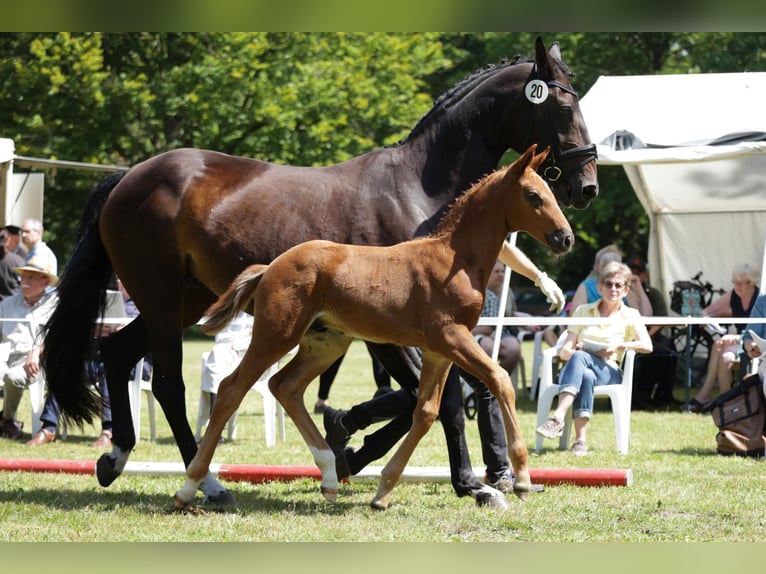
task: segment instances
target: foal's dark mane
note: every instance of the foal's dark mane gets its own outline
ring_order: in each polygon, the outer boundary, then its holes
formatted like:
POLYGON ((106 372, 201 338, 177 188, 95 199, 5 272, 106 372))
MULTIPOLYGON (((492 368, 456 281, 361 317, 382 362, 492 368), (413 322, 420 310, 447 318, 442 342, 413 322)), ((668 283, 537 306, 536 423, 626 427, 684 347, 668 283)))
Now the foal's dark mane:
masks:
MULTIPOLYGON (((421 118, 408 135, 400 144, 405 143, 421 133, 429 123, 452 107, 488 78, 509 68, 521 64, 534 62, 534 58, 526 57, 517 54, 512 62, 505 59, 496 64, 490 64, 474 72, 462 80, 438 97, 431 109, 421 118)), ((556 60, 557 67, 570 79, 575 76, 564 62, 556 60)))
POLYGON ((440 222, 437 228, 430 237, 437 238, 442 237, 449 234, 459 225, 464 213, 467 209, 473 195, 479 193, 485 188, 490 185, 494 185, 497 180, 503 178, 510 166, 494 171, 475 184, 467 191, 453 202, 440 222))

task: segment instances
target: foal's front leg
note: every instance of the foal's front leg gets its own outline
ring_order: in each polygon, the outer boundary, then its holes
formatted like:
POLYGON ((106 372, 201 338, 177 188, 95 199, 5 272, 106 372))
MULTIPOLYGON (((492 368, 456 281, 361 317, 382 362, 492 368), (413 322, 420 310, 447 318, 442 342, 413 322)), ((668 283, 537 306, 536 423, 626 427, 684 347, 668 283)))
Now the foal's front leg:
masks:
POLYGON ((497 399, 502 412, 508 447, 508 454, 516 476, 514 483, 514 493, 523 500, 527 500, 531 489, 531 480, 528 465, 528 451, 521 432, 515 407, 515 394, 509 374, 489 357, 470 335, 460 337, 460 343, 453 348, 452 360, 460 367, 483 382, 497 399))
POLYGON ((186 470, 186 479, 183 487, 175 493, 175 505, 178 510, 188 507, 193 500, 196 492, 202 482, 209 474, 209 467, 226 423, 239 407, 253 380, 257 379, 266 369, 249 371, 243 360, 242 364, 221 382, 214 407, 211 414, 210 420, 198 450, 186 470))
POLYGON ((372 508, 379 510, 386 510, 389 506, 392 492, 412 454, 422 438, 431 427, 438 414, 446 378, 452 363, 438 354, 424 351, 423 356, 423 365, 418 390, 418 399, 413 416, 412 426, 393 456, 381 471, 381 478, 378 490, 371 503, 372 508))

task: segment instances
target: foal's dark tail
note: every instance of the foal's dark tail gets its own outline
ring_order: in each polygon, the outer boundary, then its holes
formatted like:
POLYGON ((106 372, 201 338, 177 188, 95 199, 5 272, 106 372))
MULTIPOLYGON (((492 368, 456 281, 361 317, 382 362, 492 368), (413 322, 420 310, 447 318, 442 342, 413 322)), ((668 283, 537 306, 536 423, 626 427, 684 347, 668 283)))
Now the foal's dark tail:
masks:
POLYGON ((41 362, 49 390, 57 400, 63 419, 81 425, 85 422, 91 424, 101 416, 101 398, 92 387, 86 368, 86 361, 94 343, 94 325, 97 319, 103 315, 106 302, 106 290, 113 275, 113 269, 101 239, 98 226, 99 216, 109 194, 122 178, 125 172, 119 172, 102 179, 92 192, 81 218, 75 249, 62 274, 58 287, 59 302, 50 319, 43 329, 44 345, 41 362))
POLYGON ((201 327, 202 331, 207 334, 215 334, 224 328, 240 311, 248 308, 267 266, 260 264, 256 264, 244 269, 213 305, 211 305, 205 313, 201 327))

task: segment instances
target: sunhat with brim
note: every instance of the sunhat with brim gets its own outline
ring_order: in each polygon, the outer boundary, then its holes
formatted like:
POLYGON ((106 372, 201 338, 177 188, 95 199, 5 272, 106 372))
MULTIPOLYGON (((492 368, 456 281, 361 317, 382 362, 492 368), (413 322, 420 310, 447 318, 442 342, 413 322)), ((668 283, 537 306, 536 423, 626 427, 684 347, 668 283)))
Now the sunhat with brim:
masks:
POLYGON ((50 281, 50 286, 55 286, 59 279, 57 275, 51 271, 51 266, 49 261, 42 257, 32 257, 22 266, 15 268, 14 270, 18 275, 23 271, 37 272, 46 275, 50 281))

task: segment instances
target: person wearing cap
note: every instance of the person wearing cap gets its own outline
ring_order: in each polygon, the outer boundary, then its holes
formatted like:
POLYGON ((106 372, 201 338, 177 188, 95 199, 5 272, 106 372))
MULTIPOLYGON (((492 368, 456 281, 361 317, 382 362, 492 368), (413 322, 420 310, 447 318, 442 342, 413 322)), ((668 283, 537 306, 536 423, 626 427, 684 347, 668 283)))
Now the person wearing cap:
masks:
POLYGON ((8 235, 8 240, 6 248, 8 252, 14 253, 23 259, 27 258, 28 252, 21 241, 21 228, 15 225, 6 225, 4 228, 8 235))
POLYGON ((0 300, 12 295, 17 292, 20 284, 18 275, 15 271, 15 268, 23 266, 24 262, 23 258, 8 249, 8 243, 9 235, 6 229, 0 229, 0 300))
POLYGON ((22 266, 14 269, 21 279, 19 292, 0 301, 0 316, 3 320, 0 324, 0 345, 7 346, 8 358, 0 364, 0 379, 3 383, 4 391, 3 418, 0 432, 3 437, 18 440, 23 437, 22 424, 15 420, 23 390, 38 380, 41 375, 40 356, 42 349, 42 341, 39 335, 40 329, 49 319, 58 301, 58 296, 54 288, 58 282, 58 278, 50 260, 42 257, 33 257, 22 266))

